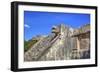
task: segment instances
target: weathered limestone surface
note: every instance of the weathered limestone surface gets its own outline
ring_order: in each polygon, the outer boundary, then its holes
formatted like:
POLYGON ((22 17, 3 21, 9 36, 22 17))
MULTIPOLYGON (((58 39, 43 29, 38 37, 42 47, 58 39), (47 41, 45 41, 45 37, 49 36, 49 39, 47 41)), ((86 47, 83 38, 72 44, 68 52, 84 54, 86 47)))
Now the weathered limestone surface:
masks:
MULTIPOLYGON (((76 36, 74 37, 71 36, 74 34, 74 29, 70 28, 69 27, 62 24, 58 26, 54 26, 52 29, 52 33, 50 34, 46 37, 44 37, 41 39, 26 52, 25 52, 24 56, 24 60, 27 61, 43 61, 58 60, 66 60, 70 59, 81 58, 83 55, 83 53, 81 57, 77 57, 77 40, 76 42, 77 37, 76 36), (75 48, 75 52, 74 50, 75 48)), ((83 49, 86 48, 84 49, 88 48, 87 49, 91 48, 89 46, 89 40, 87 39, 82 39, 80 45, 81 43, 81 47, 79 48, 83 49)), ((89 53, 88 54, 89 56, 89 53)))

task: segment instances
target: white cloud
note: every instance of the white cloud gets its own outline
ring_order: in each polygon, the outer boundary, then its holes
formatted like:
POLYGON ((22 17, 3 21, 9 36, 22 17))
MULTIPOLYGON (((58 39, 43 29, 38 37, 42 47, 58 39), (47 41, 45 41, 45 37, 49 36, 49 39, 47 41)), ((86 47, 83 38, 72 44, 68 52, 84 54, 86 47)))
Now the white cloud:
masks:
POLYGON ((30 28, 30 26, 26 24, 24 24, 24 27, 29 28, 30 28))

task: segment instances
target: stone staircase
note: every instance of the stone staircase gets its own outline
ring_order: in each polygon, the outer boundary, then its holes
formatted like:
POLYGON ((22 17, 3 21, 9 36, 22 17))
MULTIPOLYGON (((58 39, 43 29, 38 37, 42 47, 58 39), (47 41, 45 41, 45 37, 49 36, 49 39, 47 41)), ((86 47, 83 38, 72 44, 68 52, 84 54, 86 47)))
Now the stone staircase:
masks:
POLYGON ((34 45, 30 48, 31 49, 27 51, 24 56, 24 60, 27 61, 36 61, 40 59, 48 50, 52 45, 59 37, 59 35, 55 36, 56 35, 52 34, 48 36, 44 38, 43 38, 40 40, 34 45))

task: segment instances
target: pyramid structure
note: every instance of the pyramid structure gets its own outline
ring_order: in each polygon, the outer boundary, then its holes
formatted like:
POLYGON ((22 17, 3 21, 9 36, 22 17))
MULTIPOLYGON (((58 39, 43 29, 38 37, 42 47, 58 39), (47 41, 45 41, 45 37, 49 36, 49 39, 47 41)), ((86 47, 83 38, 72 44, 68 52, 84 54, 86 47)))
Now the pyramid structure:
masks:
MULTIPOLYGON (((52 29, 51 33, 47 36, 40 39, 39 40, 36 44, 31 47, 26 53, 25 51, 24 57, 24 61, 44 61, 59 60, 66 60, 73 59, 78 58, 76 59, 83 58, 83 51, 81 56, 79 53, 77 55, 77 36, 74 34, 76 33, 75 30, 70 27, 67 26, 63 24, 61 24, 57 26, 53 26, 52 29), (76 53, 74 50, 76 49, 76 53), (74 54, 73 52, 74 51, 74 54)), ((86 42, 84 43, 88 44, 88 46, 86 46, 88 49, 89 44, 89 42, 86 42)), ((88 41, 86 38, 85 41, 88 41)), ((83 33, 83 28, 82 31, 83 33)), ((89 56, 89 51, 88 54, 89 56)), ((87 58, 89 58, 88 56, 87 58)), ((86 52, 87 54, 87 51, 86 52)))

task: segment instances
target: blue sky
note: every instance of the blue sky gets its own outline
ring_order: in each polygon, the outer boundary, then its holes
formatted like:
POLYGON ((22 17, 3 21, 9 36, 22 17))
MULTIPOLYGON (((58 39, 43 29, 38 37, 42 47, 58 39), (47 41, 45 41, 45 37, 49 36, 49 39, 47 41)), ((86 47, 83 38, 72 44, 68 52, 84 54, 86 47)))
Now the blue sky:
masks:
POLYGON ((90 14, 86 14, 72 13, 62 13, 58 12, 60 13, 56 12, 58 13, 54 12, 43 12, 29 11, 24 11, 24 39, 27 40, 28 40, 37 35, 48 35, 51 31, 52 26, 55 25, 64 24, 69 26, 73 28, 79 28, 79 27, 84 25, 86 24, 90 24, 90 14))

